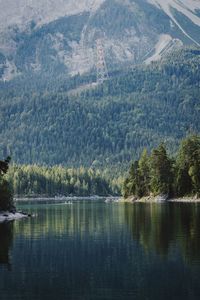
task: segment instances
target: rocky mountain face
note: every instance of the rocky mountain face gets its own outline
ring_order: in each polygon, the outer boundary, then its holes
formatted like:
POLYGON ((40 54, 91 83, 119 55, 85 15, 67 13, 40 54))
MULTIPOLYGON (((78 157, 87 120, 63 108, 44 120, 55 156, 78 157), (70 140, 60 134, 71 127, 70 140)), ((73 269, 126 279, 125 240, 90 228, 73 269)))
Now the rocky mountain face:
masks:
POLYGON ((95 72, 97 61, 97 40, 100 39, 104 49, 105 58, 109 72, 140 63, 147 63, 159 59, 167 53, 185 45, 195 45, 200 46, 200 0, 80 0, 21 0, 17 1, 11 0, 0 0, 0 80, 9 80, 20 75, 26 76, 32 74, 47 74, 53 76, 63 73, 67 76, 95 72))

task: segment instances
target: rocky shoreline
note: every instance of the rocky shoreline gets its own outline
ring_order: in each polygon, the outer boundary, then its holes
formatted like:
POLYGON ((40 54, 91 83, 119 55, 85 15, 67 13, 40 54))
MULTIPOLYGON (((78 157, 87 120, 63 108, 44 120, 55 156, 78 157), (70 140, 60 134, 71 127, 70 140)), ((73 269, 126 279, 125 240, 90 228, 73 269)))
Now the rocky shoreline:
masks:
POLYGON ((31 217, 31 215, 23 212, 11 211, 12 212, 8 211, 1 211, 0 214, 0 223, 12 221, 21 219, 31 217))
POLYGON ((131 196, 126 199, 122 198, 121 197, 120 202, 131 203, 200 203, 200 198, 195 197, 190 197, 174 198, 170 198, 166 195, 160 195, 156 196, 152 196, 144 197, 139 199, 134 196, 131 196))
POLYGON ((45 201, 43 200, 50 201, 55 201, 60 200, 58 201, 73 200, 89 200, 87 199, 93 200, 97 200, 106 198, 106 196, 100 196, 96 195, 88 196, 54 196, 55 197, 49 196, 37 195, 33 197, 23 196, 15 196, 14 199, 15 202, 19 202, 34 201, 45 201))

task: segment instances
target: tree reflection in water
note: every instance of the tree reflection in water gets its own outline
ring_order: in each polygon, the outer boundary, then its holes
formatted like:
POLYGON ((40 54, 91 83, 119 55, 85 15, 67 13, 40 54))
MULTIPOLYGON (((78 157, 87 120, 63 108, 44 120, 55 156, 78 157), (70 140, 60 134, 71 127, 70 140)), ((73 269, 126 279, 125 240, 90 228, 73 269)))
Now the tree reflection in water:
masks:
POLYGON ((11 270, 10 254, 10 250, 12 246, 13 236, 13 222, 8 222, 10 223, 4 223, 0 224, 0 266, 2 265, 7 266, 8 270, 11 270))
POLYGON ((158 254, 165 256, 169 254, 170 250, 176 249, 180 249, 182 255, 185 261, 191 263, 200 262, 200 206, 197 204, 179 204, 175 203, 167 204, 139 204, 125 204, 125 218, 132 235, 133 239, 138 240, 145 250, 147 252, 154 251, 158 254))

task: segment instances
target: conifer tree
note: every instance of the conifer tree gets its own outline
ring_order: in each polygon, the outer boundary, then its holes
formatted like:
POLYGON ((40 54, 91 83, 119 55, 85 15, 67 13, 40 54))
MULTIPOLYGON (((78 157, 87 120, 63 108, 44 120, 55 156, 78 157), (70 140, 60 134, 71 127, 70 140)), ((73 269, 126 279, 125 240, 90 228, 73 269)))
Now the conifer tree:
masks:
POLYGON ((14 209, 13 198, 12 191, 9 183, 4 177, 4 175, 8 172, 9 164, 9 163, 11 159, 10 157, 7 157, 7 159, 3 161, 0 161, 0 211, 3 210, 9 210, 14 209))
POLYGON ((192 192, 197 193, 195 194, 200 195, 200 137, 195 135, 193 135, 183 140, 180 146, 180 147, 177 160, 177 183, 176 181, 177 190, 178 194, 182 195, 185 194, 189 194, 192 192))
POLYGON ((161 144, 158 148, 153 150, 151 156, 151 183, 150 181, 151 187, 151 191, 152 191, 154 195, 163 194, 170 194, 172 191, 173 178, 172 165, 171 161, 168 156, 164 144, 161 144))
POLYGON ((149 195, 150 189, 150 163, 147 151, 147 149, 145 148, 142 153, 139 161, 139 165, 140 183, 140 188, 142 196, 146 196, 149 195))

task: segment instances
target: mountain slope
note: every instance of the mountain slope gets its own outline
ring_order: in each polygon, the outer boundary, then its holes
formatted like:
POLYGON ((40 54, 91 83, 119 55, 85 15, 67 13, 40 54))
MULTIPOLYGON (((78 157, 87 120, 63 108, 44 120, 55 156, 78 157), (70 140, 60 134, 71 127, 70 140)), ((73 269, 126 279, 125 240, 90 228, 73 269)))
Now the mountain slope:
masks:
POLYGON ((8 0, 5 2, 4 0, 0 0, 0 8, 1 6, 0 15, 0 26, 1 30, 7 28, 14 26, 18 26, 20 28, 25 29, 28 24, 33 21, 39 26, 50 23, 51 22, 62 17, 72 15, 76 15, 85 11, 89 11, 91 7, 95 10, 99 7, 104 0, 83 0, 79 1, 65 0, 33 0, 18 0, 17 2, 12 0, 8 0))
MULTIPOLYGON (((200 108, 199 88, 200 76, 200 49, 185 49, 174 53, 157 63, 146 66, 136 67, 131 71, 116 74, 113 79, 94 89, 89 89, 79 96, 69 96, 67 91, 63 91, 63 86, 53 92, 53 86, 50 92, 40 90, 34 92, 26 90, 23 85, 17 89, 9 83, 0 84, 0 152, 2 157, 10 153, 15 162, 26 163, 55 164, 66 164, 70 166, 99 166, 124 164, 134 157, 136 158, 144 147, 152 148, 164 139, 171 151, 175 151, 178 140, 185 136, 188 132, 200 132, 199 112, 200 108)), ((76 79, 77 85, 82 83, 81 77, 76 79)))
POLYGON ((144 62, 148 63, 161 58, 171 51, 186 45, 200 45, 200 2, 195 0, 124 0, 93 0, 74 1, 54 0, 30 1, 21 0, 18 4, 13 0, 6 1, 0 0, 0 4, 3 8, 0 12, 0 79, 9 80, 20 75, 27 77, 31 75, 48 75, 55 76, 62 73, 66 78, 77 74, 96 73, 96 39, 101 38, 104 48, 106 62, 110 74, 115 70, 144 62))
POLYGON ((177 13, 182 15, 182 19, 184 17, 188 19, 190 22, 199 27, 200 25, 200 19, 198 13, 200 9, 199 5, 200 7, 199 1, 184 0, 180 1, 170 0, 150 0, 148 1, 164 11, 170 18, 173 22, 183 33, 186 36, 194 43, 199 46, 200 46, 199 39, 194 38, 192 34, 189 33, 190 29, 189 26, 185 28, 183 22, 177 17, 177 13))

